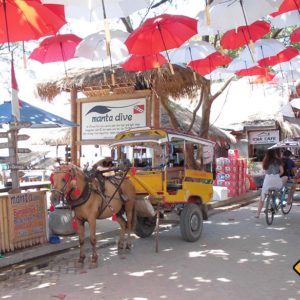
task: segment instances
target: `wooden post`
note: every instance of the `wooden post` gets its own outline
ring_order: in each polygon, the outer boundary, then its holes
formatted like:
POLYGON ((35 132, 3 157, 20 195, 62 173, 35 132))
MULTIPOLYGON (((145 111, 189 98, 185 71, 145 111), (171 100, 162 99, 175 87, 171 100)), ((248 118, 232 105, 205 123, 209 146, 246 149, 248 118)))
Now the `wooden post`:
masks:
POLYGON ((160 100, 157 95, 156 96, 153 92, 151 97, 152 101, 152 120, 151 125, 156 128, 159 128, 160 126, 160 100))
MULTIPOLYGON (((78 165, 77 148, 77 129, 76 127, 72 127, 71 132, 71 160, 72 164, 74 164, 78 165)), ((77 120, 77 107, 76 103, 77 97, 77 88, 75 87, 74 86, 71 90, 71 121, 75 122, 76 124, 77 120)))
MULTIPOLYGON (((18 129, 12 128, 15 126, 11 124, 9 124, 8 140, 9 148, 9 161, 10 165, 16 165, 18 161, 17 154, 17 139, 18 129)), ((19 181, 19 177, 18 170, 16 169, 12 169, 11 172, 12 185, 12 189, 19 189, 20 185, 19 181)))

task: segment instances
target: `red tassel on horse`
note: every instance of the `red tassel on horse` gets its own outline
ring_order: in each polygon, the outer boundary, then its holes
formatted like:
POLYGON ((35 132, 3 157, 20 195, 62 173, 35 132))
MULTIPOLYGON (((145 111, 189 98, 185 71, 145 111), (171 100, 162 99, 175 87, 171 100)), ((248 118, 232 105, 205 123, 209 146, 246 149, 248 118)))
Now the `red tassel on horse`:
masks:
POLYGON ((76 220, 74 216, 72 219, 72 227, 76 232, 78 229, 78 225, 76 220))
POLYGON ((136 176, 136 169, 137 168, 133 167, 131 169, 131 174, 132 176, 136 176))
POLYGON ((55 210, 54 204, 53 206, 52 203, 49 209, 50 212, 54 212, 55 210))
POLYGON ((112 215, 112 221, 117 221, 117 216, 114 212, 112 215))

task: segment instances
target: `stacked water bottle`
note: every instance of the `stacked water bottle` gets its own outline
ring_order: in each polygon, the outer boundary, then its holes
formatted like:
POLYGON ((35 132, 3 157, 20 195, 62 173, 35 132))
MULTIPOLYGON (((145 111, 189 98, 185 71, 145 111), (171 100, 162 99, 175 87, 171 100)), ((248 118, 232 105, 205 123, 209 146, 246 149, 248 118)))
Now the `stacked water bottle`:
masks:
POLYGON ((240 158, 239 151, 238 149, 230 149, 228 152, 228 158, 222 157, 216 159, 216 179, 214 182, 214 186, 220 186, 228 188, 228 196, 231 197, 238 196, 246 193, 246 170, 247 164, 245 159, 240 158))

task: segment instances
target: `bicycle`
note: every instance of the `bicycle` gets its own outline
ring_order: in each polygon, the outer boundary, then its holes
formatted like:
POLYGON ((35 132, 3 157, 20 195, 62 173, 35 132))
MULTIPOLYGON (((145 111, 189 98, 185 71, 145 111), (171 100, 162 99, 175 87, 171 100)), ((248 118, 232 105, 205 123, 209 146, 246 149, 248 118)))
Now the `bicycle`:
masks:
POLYGON ((273 223, 274 216, 278 211, 280 207, 282 212, 282 213, 287 215, 290 211, 292 207, 293 200, 292 198, 288 204, 288 193, 290 189, 285 185, 280 189, 272 188, 270 188, 268 193, 266 197, 265 211, 266 221, 269 226, 273 223))

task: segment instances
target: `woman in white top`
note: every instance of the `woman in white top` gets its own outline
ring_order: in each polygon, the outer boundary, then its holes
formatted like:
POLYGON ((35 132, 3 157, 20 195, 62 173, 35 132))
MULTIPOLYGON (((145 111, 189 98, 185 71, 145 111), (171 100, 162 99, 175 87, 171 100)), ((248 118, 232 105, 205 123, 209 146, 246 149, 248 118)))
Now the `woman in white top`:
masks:
POLYGON ((274 188, 279 189, 282 187, 284 181, 286 181, 285 178, 281 178, 280 176, 284 173, 284 171, 281 159, 278 157, 275 149, 268 149, 267 153, 266 153, 262 164, 263 168, 265 171, 265 176, 262 189, 260 200, 258 204, 257 215, 256 213, 256 218, 259 218, 259 216, 263 207, 265 198, 270 188, 274 188))

